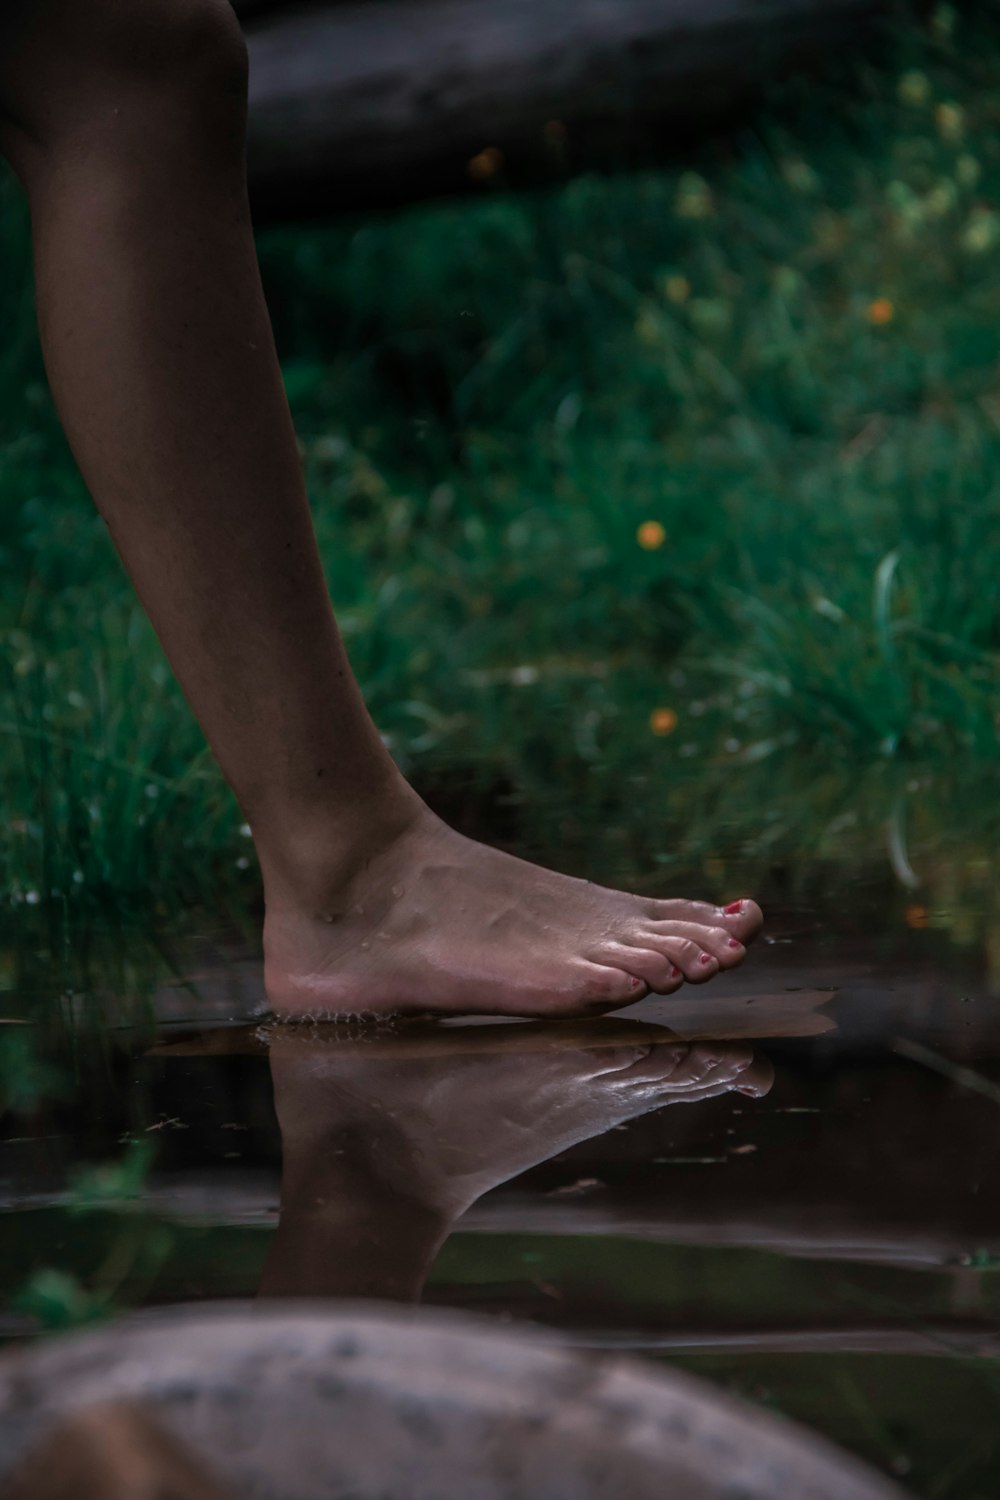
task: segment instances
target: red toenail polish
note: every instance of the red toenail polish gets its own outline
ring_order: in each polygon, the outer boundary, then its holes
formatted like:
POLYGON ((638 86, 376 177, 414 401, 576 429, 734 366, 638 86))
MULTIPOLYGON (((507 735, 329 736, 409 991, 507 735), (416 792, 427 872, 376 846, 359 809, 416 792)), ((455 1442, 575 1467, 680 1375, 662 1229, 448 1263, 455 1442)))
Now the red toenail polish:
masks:
POLYGON ((632 989, 636 989, 642 987, 644 981, 636 976, 629 976, 629 987, 632 989))
POLYGON ((730 938, 727 942, 727 946, 732 949, 742 949, 743 945, 740 941, 734 938, 730 938))
POLYGON ((671 979, 677 979, 682 977, 682 971, 677 966, 673 966, 671 970, 671 979))
POLYGON ((699 961, 704 965, 711 964, 713 961, 712 955, 705 953, 701 953, 699 961))
POLYGON ((737 900, 724 907, 723 909, 726 914, 734 915, 740 913, 743 906, 742 900, 737 900))

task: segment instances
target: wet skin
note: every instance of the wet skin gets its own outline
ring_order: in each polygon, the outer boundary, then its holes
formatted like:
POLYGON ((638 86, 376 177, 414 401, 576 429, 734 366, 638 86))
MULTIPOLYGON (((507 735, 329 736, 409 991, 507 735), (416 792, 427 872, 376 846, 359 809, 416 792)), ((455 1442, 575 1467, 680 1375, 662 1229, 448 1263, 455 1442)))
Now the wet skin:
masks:
POLYGON ((649 993, 671 994, 685 982, 700 984, 740 964, 762 924, 761 909, 750 899, 723 908, 702 902, 657 899, 616 891, 542 868, 457 834, 422 806, 402 832, 371 851, 350 877, 314 887, 311 901, 269 895, 264 935, 265 983, 270 1001, 279 1014, 334 1015, 348 1013, 487 1013, 549 1018, 583 1016, 629 1004, 649 993))
POLYGON ((259 1291, 264 1296, 345 1296, 417 1299, 437 1251, 465 1210, 489 1189, 592 1135, 667 1104, 700 1101, 735 1089, 756 1098, 768 1092, 774 1077, 769 1063, 744 1042, 679 1043, 667 1032, 629 1023, 592 1022, 588 1028, 516 1028, 520 1036, 448 1037, 424 1048, 347 1048, 279 1026, 271 1034, 270 1061, 283 1147, 281 1216, 259 1291), (602 1046, 601 1025, 613 1027, 602 1046))

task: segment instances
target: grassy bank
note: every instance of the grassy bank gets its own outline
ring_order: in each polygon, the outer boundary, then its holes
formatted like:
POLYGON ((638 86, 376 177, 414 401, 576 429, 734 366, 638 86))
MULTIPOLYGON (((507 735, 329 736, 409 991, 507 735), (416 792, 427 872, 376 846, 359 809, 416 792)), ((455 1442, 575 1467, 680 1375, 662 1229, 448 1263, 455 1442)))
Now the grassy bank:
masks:
MULTIPOLYGON (((716 145, 685 169, 573 181, 546 193, 513 199, 496 180, 479 202, 433 205, 378 219, 264 233, 259 248, 331 588, 355 665, 380 726, 408 773, 455 796, 459 780, 501 790, 536 825, 555 798, 576 817, 618 826, 638 858, 650 855, 651 801, 684 839, 685 806, 746 803, 740 784, 780 785, 789 763, 851 777, 874 761, 901 766, 968 755, 987 765, 997 756, 1000 539, 1000 141, 994 77, 1000 46, 991 5, 973 23, 944 8, 894 44, 892 65, 786 96, 737 139, 716 145)), ((210 760, 65 451, 45 388, 32 330, 24 209, 8 184, 0 215, 0 247, 13 273, 0 291, 0 641, 0 872, 10 902, 173 904, 213 892, 222 869, 252 885, 239 815, 210 760)))

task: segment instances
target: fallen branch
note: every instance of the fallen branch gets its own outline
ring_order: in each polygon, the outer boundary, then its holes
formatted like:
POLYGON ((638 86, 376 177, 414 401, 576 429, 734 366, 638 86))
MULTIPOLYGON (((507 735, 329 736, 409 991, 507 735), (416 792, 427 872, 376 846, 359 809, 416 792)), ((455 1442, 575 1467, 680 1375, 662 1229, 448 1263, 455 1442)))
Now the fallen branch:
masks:
POLYGON ((350 0, 342 4, 250 6, 245 18, 251 60, 250 177, 257 216, 310 215, 341 207, 400 201, 433 193, 556 176, 599 159, 615 159, 644 143, 668 144, 742 108, 768 80, 835 47, 856 43, 859 24, 882 9, 876 0, 575 0, 571 6, 551 0, 350 0))

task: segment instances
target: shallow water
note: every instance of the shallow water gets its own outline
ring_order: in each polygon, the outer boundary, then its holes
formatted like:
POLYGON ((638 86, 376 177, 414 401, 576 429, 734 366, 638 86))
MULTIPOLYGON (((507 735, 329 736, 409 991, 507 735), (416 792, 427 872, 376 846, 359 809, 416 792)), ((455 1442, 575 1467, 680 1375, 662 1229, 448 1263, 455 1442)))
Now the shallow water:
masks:
POLYGON ((810 1423, 935 1500, 993 1500, 1000 1480, 1000 1212, 995 1187, 1000 1157, 1000 995, 989 980, 989 945, 956 946, 946 923, 886 898, 881 875, 807 909, 773 906, 766 935, 740 973, 582 1025, 453 1022, 374 1033, 349 1027, 285 1028, 261 1024, 257 966, 229 937, 203 934, 175 950, 176 974, 120 1010, 130 1025, 90 1032, 68 1002, 40 1054, 55 1071, 28 1114, 6 1117, 0 1150, 0 1245, 7 1339, 141 1304, 224 1297, 353 1296, 424 1300, 551 1328, 592 1348, 623 1350, 680 1364, 810 1423))

